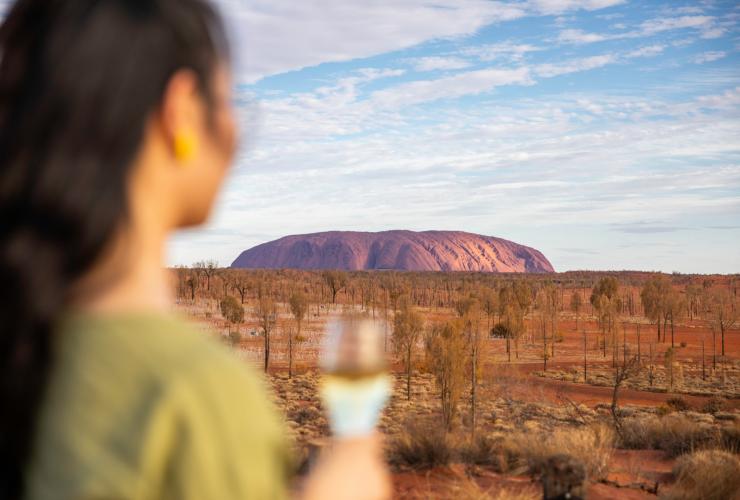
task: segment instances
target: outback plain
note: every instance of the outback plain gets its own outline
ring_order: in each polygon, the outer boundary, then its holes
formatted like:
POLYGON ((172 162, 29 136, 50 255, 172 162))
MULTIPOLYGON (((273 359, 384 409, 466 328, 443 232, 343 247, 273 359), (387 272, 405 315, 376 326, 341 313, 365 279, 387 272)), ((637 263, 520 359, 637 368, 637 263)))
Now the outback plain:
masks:
POLYGON ((330 431, 316 390, 321 376, 317 363, 327 320, 348 313, 374 319, 383 335, 388 365, 396 383, 379 425, 393 477, 395 498, 529 499, 556 496, 558 491, 591 498, 736 498, 740 489, 740 331, 737 275, 690 275, 632 272, 513 273, 267 270, 220 269, 212 262, 173 269, 179 310, 233 349, 243 361, 266 373, 277 406, 283 413, 303 472, 326 443, 330 431))

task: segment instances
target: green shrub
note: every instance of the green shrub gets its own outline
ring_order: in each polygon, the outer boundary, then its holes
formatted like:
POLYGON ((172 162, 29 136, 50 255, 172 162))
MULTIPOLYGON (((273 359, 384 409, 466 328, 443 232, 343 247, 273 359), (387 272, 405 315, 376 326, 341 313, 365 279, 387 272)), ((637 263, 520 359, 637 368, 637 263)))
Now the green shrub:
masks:
POLYGON ((244 318, 244 308, 236 298, 231 296, 228 296, 220 301, 220 310, 222 315, 229 323, 236 324, 243 322, 244 318))

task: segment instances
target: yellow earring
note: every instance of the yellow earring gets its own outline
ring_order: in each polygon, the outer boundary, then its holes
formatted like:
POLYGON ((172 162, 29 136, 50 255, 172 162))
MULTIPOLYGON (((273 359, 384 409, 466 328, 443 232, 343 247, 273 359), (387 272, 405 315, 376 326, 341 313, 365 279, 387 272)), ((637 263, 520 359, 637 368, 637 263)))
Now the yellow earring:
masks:
POLYGON ((196 141, 194 136, 190 133, 181 133, 176 134, 174 138, 174 149, 175 157, 181 162, 187 162, 194 156, 196 148, 196 141))

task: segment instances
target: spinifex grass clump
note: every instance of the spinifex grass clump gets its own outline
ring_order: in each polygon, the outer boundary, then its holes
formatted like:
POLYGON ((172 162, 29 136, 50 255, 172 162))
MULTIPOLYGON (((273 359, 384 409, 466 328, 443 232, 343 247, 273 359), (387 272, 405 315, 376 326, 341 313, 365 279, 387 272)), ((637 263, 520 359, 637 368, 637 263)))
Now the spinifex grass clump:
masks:
POLYGON ((673 471, 676 481, 667 494, 667 498, 677 500, 701 499, 708 500, 723 500, 740 498, 740 459, 731 453, 719 450, 702 450, 679 457, 674 466, 673 471))

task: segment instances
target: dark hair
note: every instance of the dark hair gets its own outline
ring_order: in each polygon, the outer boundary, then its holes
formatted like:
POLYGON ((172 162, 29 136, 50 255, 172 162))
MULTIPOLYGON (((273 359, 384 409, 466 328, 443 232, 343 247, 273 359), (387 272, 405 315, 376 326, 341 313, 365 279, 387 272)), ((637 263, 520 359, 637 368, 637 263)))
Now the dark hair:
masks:
POLYGON ((177 70, 189 68, 197 75, 204 100, 212 104, 211 77, 218 63, 227 57, 225 32, 218 16, 207 0, 19 0, 8 12, 0 30, 0 498, 22 498, 24 491, 24 471, 30 457, 37 416, 53 360, 52 343, 55 325, 67 301, 71 285, 90 269, 127 216, 126 182, 130 167, 143 139, 146 121, 157 110, 169 80, 177 70))

